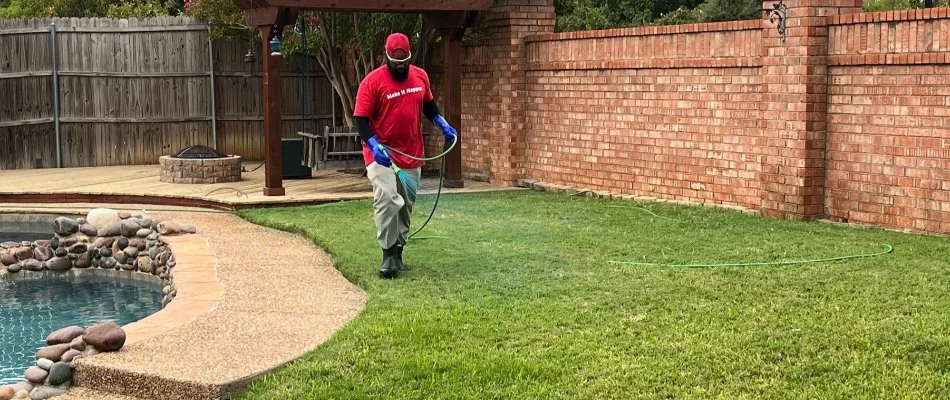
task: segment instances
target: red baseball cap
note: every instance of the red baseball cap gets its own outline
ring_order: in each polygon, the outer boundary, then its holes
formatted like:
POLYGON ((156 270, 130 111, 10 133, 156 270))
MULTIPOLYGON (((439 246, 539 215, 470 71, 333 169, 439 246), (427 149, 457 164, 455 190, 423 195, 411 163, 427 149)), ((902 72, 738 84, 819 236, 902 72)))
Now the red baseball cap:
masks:
POLYGON ((401 33, 394 33, 389 35, 386 41, 385 49, 388 55, 394 58, 403 58, 407 57, 411 54, 409 38, 405 35, 401 33), (400 51, 403 53, 396 53, 400 51))

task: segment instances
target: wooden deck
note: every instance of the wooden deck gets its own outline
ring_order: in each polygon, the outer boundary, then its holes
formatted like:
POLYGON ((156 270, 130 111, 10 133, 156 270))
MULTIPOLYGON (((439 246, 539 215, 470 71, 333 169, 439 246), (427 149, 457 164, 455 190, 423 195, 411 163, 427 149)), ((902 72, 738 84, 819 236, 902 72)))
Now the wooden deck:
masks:
MULTIPOLYGON (((19 170, 0 170, 0 203, 87 203, 150 204, 203 207, 227 210, 252 207, 318 204, 372 197, 372 187, 368 179, 357 173, 334 171, 314 171, 312 179, 285 179, 282 184, 286 189, 286 196, 263 196, 264 171, 259 162, 244 162, 245 171, 240 182, 215 184, 178 184, 159 182, 159 165, 19 170)), ((513 189, 508 187, 494 186, 484 182, 466 181, 463 189, 443 189, 443 193, 479 192, 513 189)), ((419 195, 432 194, 438 189, 438 178, 423 178, 419 195)))

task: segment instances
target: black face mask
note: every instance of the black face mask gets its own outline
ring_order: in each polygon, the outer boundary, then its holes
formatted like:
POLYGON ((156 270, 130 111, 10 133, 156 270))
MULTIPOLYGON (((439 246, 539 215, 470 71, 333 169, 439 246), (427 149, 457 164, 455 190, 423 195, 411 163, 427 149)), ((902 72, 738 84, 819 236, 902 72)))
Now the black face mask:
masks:
POLYGON ((390 62, 387 62, 387 67, 392 77, 396 81, 403 81, 408 78, 409 70, 409 65, 405 63, 405 68, 400 70, 394 67, 394 64, 390 62))

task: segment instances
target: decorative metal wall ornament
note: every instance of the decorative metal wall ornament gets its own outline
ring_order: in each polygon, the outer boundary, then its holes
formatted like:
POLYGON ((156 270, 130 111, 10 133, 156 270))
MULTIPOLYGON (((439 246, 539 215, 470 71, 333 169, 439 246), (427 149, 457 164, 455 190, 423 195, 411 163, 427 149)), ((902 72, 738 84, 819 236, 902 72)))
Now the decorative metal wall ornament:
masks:
POLYGON ((766 9, 763 11, 768 12, 769 22, 774 24, 777 20, 777 30, 781 38, 781 41, 784 43, 786 36, 787 7, 784 3, 784 0, 780 0, 776 3, 774 3, 772 9, 766 9))

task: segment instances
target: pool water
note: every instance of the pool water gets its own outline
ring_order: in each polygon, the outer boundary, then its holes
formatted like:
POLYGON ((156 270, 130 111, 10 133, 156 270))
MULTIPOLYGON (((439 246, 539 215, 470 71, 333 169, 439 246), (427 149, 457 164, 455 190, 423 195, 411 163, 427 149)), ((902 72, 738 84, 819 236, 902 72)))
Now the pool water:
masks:
POLYGON ((141 319, 161 309, 162 292, 158 285, 146 281, 84 273, 21 273, 0 276, 0 385, 21 382, 26 369, 35 364, 34 356, 37 349, 45 345, 45 338, 55 330, 72 325, 87 327, 100 322, 113 321, 121 326, 141 319))
POLYGON ((0 231, 0 243, 9 242, 16 242, 29 241, 31 242, 39 240, 49 240, 53 238, 54 234, 41 232, 6 232, 0 231))

